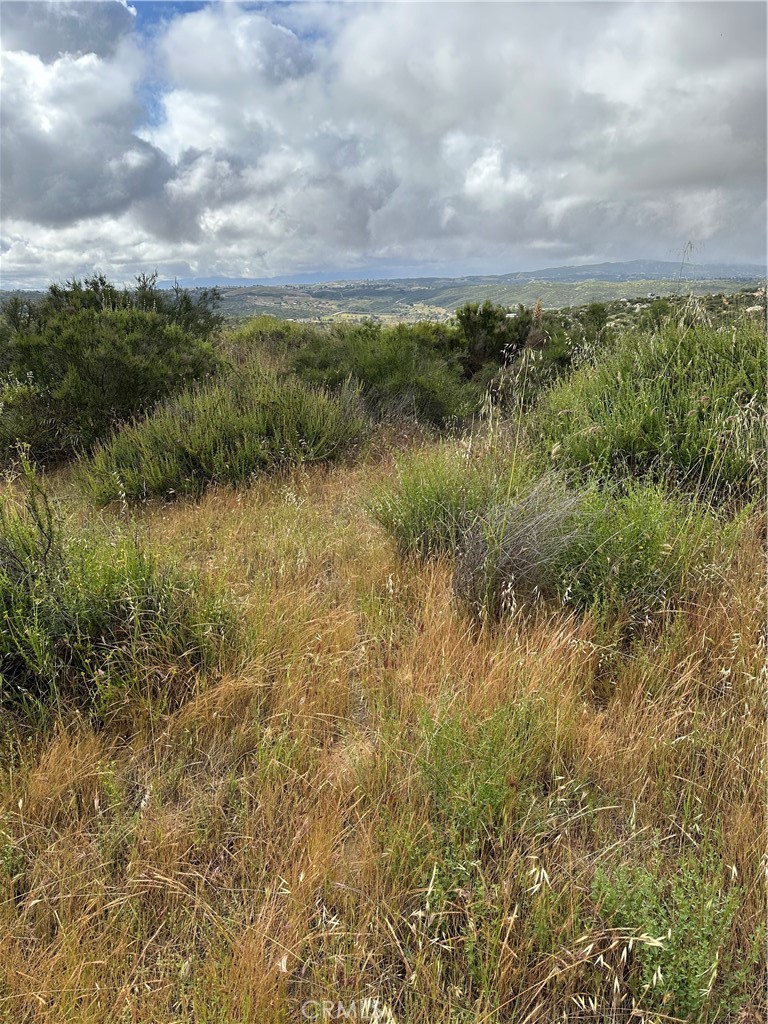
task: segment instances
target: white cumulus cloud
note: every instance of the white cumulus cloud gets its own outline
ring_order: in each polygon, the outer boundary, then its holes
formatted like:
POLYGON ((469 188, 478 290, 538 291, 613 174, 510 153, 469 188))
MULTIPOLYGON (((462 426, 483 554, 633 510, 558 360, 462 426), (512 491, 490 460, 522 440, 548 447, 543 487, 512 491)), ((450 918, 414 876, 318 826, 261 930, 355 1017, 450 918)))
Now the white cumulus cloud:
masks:
POLYGON ((699 260, 765 260, 766 164, 765 6, 757 3, 380 3, 211 4, 198 10, 171 4, 162 18, 149 18, 150 5, 111 0, 69 3, 3 3, 2 258, 4 283, 35 284, 97 267, 122 278, 147 265, 169 274, 261 277, 308 272, 488 273, 597 258, 674 257, 691 240, 699 260))

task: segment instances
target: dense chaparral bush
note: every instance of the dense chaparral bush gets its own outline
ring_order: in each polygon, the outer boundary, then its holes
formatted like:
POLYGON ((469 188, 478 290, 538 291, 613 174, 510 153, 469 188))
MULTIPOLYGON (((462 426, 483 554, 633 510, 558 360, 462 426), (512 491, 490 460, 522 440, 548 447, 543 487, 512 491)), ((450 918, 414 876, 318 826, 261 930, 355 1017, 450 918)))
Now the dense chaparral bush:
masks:
POLYGON ((155 278, 141 278, 135 291, 119 290, 100 277, 53 286, 38 303, 12 298, 3 307, 4 327, 0 339, 0 461, 12 458, 15 444, 24 443, 35 460, 49 463, 86 450, 109 432, 115 424, 151 407, 157 401, 188 383, 212 373, 222 363, 211 345, 211 336, 221 322, 215 311, 216 293, 202 292, 194 297, 180 287, 166 293, 155 286, 155 278))
POLYGON ((457 364, 429 344, 424 344, 423 333, 402 324, 389 329, 370 322, 358 325, 348 325, 330 332, 316 334, 315 338, 297 351, 291 360, 291 367, 298 376, 312 384, 335 388, 349 378, 359 384, 368 407, 375 415, 386 418, 407 416, 438 425, 465 419, 478 409, 480 396, 475 388, 465 382, 457 364))
POLYGON ((199 494, 211 484, 243 484, 258 474, 302 463, 333 461, 364 436, 366 425, 355 390, 348 387, 332 394, 310 388, 300 382, 257 371, 233 373, 211 384, 201 385, 165 401, 146 417, 125 425, 95 450, 79 472, 88 494, 101 505, 117 499, 135 501, 150 497, 167 498, 199 494))

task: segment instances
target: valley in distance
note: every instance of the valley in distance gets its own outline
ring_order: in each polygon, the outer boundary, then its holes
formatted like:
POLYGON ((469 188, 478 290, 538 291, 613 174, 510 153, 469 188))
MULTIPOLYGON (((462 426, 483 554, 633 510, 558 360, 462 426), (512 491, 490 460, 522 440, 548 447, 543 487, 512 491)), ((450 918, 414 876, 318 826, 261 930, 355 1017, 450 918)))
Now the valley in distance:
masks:
MULTIPOLYGON (((559 267, 494 276, 439 277, 280 283, 210 277, 179 279, 179 284, 190 289, 217 287, 221 294, 220 312, 228 319, 245 319, 260 315, 310 322, 369 319, 384 323, 449 320, 464 303, 490 301, 504 306, 533 305, 538 299, 548 309, 583 305, 590 302, 641 302, 656 296, 732 294, 741 290, 753 290, 765 282, 767 268, 751 264, 697 264, 652 260, 635 261, 559 267)), ((17 290, 5 294, 23 294, 17 290)))

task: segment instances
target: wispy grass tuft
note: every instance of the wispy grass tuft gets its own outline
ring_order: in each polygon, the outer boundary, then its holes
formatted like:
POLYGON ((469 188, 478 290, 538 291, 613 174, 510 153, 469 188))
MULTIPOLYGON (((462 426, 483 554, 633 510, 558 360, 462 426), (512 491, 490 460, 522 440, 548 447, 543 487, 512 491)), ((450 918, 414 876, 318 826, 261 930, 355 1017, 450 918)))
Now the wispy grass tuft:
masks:
POLYGON ((368 507, 374 517, 394 540, 401 554, 428 557, 444 553, 454 553, 459 547, 468 529, 493 502, 531 488, 533 484, 530 469, 521 454, 492 438, 463 442, 450 442, 401 458, 398 463, 398 483, 379 487, 369 500, 368 507))
POLYGON ((495 621, 514 608, 518 602, 555 594, 557 560, 573 541, 578 529, 577 515, 581 497, 555 477, 540 478, 533 488, 516 498, 509 496, 503 501, 495 500, 478 514, 465 531, 458 546, 453 579, 454 594, 482 621, 495 621))

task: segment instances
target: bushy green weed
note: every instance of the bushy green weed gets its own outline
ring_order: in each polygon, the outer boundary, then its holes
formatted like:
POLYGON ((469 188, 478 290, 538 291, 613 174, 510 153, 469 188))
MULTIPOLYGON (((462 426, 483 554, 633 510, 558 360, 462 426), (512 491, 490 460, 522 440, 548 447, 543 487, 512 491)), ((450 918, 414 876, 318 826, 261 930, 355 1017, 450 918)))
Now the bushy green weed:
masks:
POLYGON ((647 476, 673 483, 676 487, 717 496, 752 494, 761 492, 765 450, 765 404, 766 382, 765 337, 761 324, 749 321, 732 328, 682 328, 669 321, 653 334, 627 333, 611 350, 580 368, 544 395, 532 418, 529 431, 555 466, 574 468, 603 480, 619 476, 647 476))

